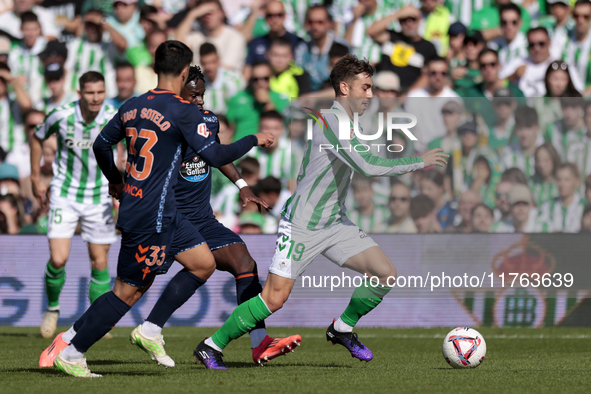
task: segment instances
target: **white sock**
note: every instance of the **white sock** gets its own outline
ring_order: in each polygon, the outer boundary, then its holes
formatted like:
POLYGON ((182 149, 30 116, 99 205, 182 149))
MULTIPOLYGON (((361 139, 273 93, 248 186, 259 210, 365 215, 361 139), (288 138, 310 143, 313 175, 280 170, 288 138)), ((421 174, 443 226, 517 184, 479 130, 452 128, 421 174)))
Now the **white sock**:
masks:
POLYGON ((71 344, 69 344, 61 353, 62 356, 65 360, 70 361, 75 361, 80 360, 84 358, 84 354, 80 352, 71 344))
POLYGON ((339 317, 335 322, 334 325, 336 331, 341 332, 352 332, 354 327, 347 324, 339 317))
POLYGON ((75 332, 73 325, 72 327, 62 335, 62 341, 63 339, 66 343, 70 344, 72 340, 76 334, 76 330, 75 332))
POLYGON ((216 345, 214 341, 213 341, 211 337, 209 337, 205 340, 205 344, 209 346, 217 351, 222 352, 223 349, 216 345))
POLYGON ((249 336, 250 334, 251 345, 253 349, 258 347, 263 340, 264 340, 267 335, 266 329, 264 328, 258 328, 260 329, 255 329, 251 331, 250 330, 249 336))
POLYGON ((60 306, 58 305, 53 307, 49 307, 48 306, 47 311, 57 312, 55 311, 59 312, 60 310, 60 306))
POLYGON ((147 321, 146 321, 141 325, 141 329, 144 334, 148 337, 155 337, 160 334, 161 334, 162 330, 162 328, 155 324, 147 321))

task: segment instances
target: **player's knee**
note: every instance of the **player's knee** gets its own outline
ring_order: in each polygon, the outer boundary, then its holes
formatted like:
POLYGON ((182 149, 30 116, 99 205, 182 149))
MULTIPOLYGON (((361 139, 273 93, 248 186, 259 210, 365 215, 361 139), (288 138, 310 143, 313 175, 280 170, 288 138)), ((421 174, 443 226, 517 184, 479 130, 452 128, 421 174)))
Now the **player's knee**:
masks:
POLYGON ((234 264, 234 268, 237 274, 245 272, 254 272, 256 269, 256 263, 253 258, 249 255, 248 254, 246 255, 240 256, 236 258, 234 264))
POLYGON ((269 309, 273 313, 282 308, 284 304, 287 300, 289 296, 289 292, 275 291, 263 294, 263 298, 269 309))
POLYGON ((102 270, 107 269, 108 263, 107 256, 102 256, 98 257, 95 257, 91 259, 91 264, 92 268, 98 270, 102 270))
POLYGON ((50 260, 49 262, 53 269, 63 269, 65 266, 69 256, 68 255, 64 255, 56 254, 57 255, 52 255, 50 260))
POLYGON ((381 264, 380 266, 375 268, 374 272, 372 274, 378 278, 380 283, 385 284, 389 277, 393 277, 396 278, 397 274, 397 273, 396 269, 392 263, 388 262, 388 263, 381 264))

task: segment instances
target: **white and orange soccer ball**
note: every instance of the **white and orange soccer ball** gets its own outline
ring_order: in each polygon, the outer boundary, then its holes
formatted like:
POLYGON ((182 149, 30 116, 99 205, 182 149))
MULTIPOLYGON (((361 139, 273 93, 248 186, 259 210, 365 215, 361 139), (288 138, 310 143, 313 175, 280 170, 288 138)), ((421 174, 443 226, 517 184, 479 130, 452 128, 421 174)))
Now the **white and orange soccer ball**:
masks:
POLYGON ((472 328, 466 327, 457 327, 450 331, 446 336, 443 342, 443 355, 448 364, 455 368, 474 368, 481 364, 485 357, 486 353, 486 343, 483 337, 479 332, 472 328))

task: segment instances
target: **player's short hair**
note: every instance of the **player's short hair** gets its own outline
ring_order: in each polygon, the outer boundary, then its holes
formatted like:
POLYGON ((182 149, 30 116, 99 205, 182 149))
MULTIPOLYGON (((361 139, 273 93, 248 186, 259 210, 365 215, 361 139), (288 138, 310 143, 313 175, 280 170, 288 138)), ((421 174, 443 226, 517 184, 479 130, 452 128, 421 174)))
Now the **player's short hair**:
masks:
POLYGON ((260 122, 264 119, 273 119, 282 122, 284 121, 284 118, 278 111, 274 110, 264 111, 260 116, 260 122))
POLYGON ((433 169, 425 171, 424 171, 421 178, 429 180, 436 184, 437 186, 442 187, 444 186, 444 175, 439 171, 433 169))
POLYGON ((567 169, 571 171, 571 173, 575 178, 580 179, 580 172, 578 168, 577 164, 570 162, 567 162, 560 164, 557 169, 557 172, 561 170, 563 170, 567 169))
POLYGON ((340 83, 345 82, 351 84, 356 75, 361 74, 366 74, 372 77, 376 69, 367 61, 358 59, 354 54, 347 54, 338 61, 333 68, 330 75, 330 81, 335 92, 336 96, 341 96, 340 83))
POLYGON ((190 66, 189 71, 189 75, 185 84, 186 85, 194 81, 196 84, 198 80, 203 80, 201 81, 205 82, 205 77, 202 72, 200 67, 198 66, 190 66))
POLYGON ((259 161, 255 158, 250 157, 246 157, 239 162, 238 167, 240 168, 242 176, 243 175, 249 175, 258 174, 260 170, 260 165, 259 161))
POLYGON ((172 40, 168 40, 159 45, 156 51, 155 56, 154 68, 157 74, 176 76, 179 76, 185 67, 189 66, 193 58, 193 53, 189 47, 180 41, 172 40))
POLYGON ((289 47, 293 54, 293 52, 292 45, 290 40, 286 37, 275 37, 270 41, 269 45, 269 49, 274 46, 278 46, 289 47))
POLYGON ((520 184, 529 185, 526 177, 522 170, 516 167, 512 167, 504 171, 501 176, 501 182, 505 181, 514 184, 520 184))
POLYGON ((521 20, 522 16, 522 12, 520 8, 520 7, 515 4, 510 2, 511 3, 500 5, 499 8, 499 18, 506 11, 515 11, 518 15, 521 20))
POLYGON ((411 199, 410 206, 410 214, 413 219, 417 219, 425 217, 432 213, 435 209, 435 205, 432 199, 427 196, 423 194, 419 194, 411 199))
POLYGON ((485 48, 478 54, 478 58, 477 58, 479 62, 484 55, 489 54, 493 54, 497 59, 498 61, 498 52, 493 49, 489 48, 485 48))
POLYGON ((280 180, 272 176, 268 176, 258 181, 256 188, 258 192, 267 193, 274 193, 279 194, 281 193, 282 185, 280 180))
POLYGON ((202 44, 199 49, 199 53, 200 57, 202 57, 211 54, 216 54, 217 56, 217 51, 216 46, 211 43, 207 42, 203 44, 202 44))
POLYGON ((85 84, 90 83, 101 82, 105 83, 105 79, 104 77, 101 73, 94 71, 89 71, 85 73, 79 78, 79 86, 80 90, 84 89, 85 84))
POLYGON ((337 57, 341 58, 349 53, 349 48, 345 45, 337 42, 333 42, 333 43, 328 53, 328 54, 330 58, 337 57))
POLYGON ((21 16, 21 24, 23 24, 27 22, 35 22, 39 23, 39 21, 38 17, 34 12, 30 11, 25 11, 27 12, 23 12, 21 16))
POLYGON ((526 128, 533 127, 539 125, 538 115, 536 110, 534 108, 527 106, 521 106, 516 109, 515 114, 515 124, 514 129, 517 130, 522 128, 526 128))

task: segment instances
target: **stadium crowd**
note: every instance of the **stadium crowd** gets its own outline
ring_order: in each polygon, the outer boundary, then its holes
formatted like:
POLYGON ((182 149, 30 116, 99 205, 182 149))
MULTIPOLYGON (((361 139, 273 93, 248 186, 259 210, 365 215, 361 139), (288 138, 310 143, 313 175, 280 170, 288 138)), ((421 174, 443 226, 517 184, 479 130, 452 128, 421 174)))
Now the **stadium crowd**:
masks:
MULTIPOLYGON (((367 59, 376 66, 374 94, 377 98, 361 121, 371 131, 381 113, 393 110, 415 113, 420 121, 414 130, 419 141, 411 143, 400 133, 391 141, 406 147, 401 153, 381 153, 393 158, 415 155, 438 146, 451 155, 447 169, 427 169, 399 177, 375 179, 354 175, 347 203, 349 218, 367 233, 424 233, 591 232, 591 102, 585 99, 591 95, 591 1, 560 0, 481 0, 188 0, 13 0, 0 9, 0 234, 46 233, 47 213, 40 210, 31 190, 28 139, 50 111, 77 99, 78 78, 89 69, 105 75, 109 106, 119 107, 124 101, 157 86, 152 67, 157 46, 169 38, 185 42, 194 52, 194 60, 206 77, 205 107, 219 116, 221 142, 226 144, 258 131, 274 133, 277 141, 270 148, 255 148, 237 164, 246 183, 274 209, 260 214, 254 204, 240 206, 237 188, 216 170, 212 170, 212 205, 220 221, 237 232, 248 234, 275 234, 282 206, 294 189, 305 145, 306 116, 299 110, 304 104, 320 108, 335 95, 328 79, 332 65, 348 52, 367 59)), ((42 175, 49 184, 58 141, 51 138, 44 142, 42 175)), ((124 150, 119 149, 119 163, 124 164, 124 150)))

